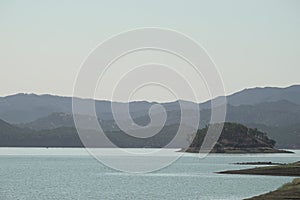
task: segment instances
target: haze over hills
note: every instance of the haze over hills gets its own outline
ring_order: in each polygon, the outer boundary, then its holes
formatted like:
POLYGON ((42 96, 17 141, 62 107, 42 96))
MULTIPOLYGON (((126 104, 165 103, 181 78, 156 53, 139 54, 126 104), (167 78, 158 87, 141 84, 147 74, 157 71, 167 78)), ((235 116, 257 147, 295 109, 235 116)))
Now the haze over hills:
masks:
MULTIPOLYGON (((277 147, 284 148, 300 148, 300 126, 298 125, 300 121, 300 85, 296 85, 285 88, 257 88, 247 89, 228 96, 227 99, 227 110, 226 121, 239 123, 268 132, 268 136, 277 141, 277 147)), ((74 128, 74 123, 72 115, 72 98, 47 95, 23 94, 18 94, 5 97, 0 97, 0 118, 12 124, 17 124, 18 127, 29 128, 38 131, 49 129, 55 129, 65 127, 74 128)), ((112 102, 96 100, 95 104, 97 115, 104 130, 110 132, 120 131, 113 118, 111 108, 112 102)), ((154 103, 152 102, 141 101, 129 103, 130 112, 133 119, 138 125, 145 125, 150 122, 149 113, 149 109, 154 103)), ((160 104, 167 110, 167 117, 166 126, 172 126, 180 123, 181 115, 179 101, 174 102, 160 104)), ((200 128, 204 128, 210 121, 210 102, 207 102, 198 104, 201 111, 201 120, 199 124, 200 128)), ((93 100, 87 99, 77 99, 85 103, 93 100)), ((113 102, 113 104, 127 104, 125 103, 113 102)), ((217 103, 220 97, 215 99, 217 103)), ((190 104, 195 105, 195 103, 190 102, 190 104)))
POLYGON ((1 135, 0 146, 3 147, 46 147, 50 146, 57 147, 68 147, 83 146, 76 131, 74 128, 67 128, 63 127, 55 129, 40 131, 35 131, 28 128, 20 128, 10 124, 0 119, 0 137, 1 135))
MULTIPOLYGON (((170 126, 166 126, 157 134, 148 138, 137 138, 126 134, 121 131, 106 132, 105 136, 94 130, 86 130, 85 135, 80 137, 92 138, 97 135, 97 141, 92 140, 89 147, 112 147, 107 144, 104 137, 108 137, 116 146, 126 148, 159 148, 167 146, 170 148, 183 148, 190 152, 198 152, 206 134, 207 128, 196 131, 186 127, 184 129, 187 134, 183 134, 183 139, 169 145, 169 144, 175 136, 178 129, 177 125, 170 126), (194 133, 196 136, 193 141, 189 141, 194 133), (192 142, 190 148, 186 149, 187 146, 192 142)), ((32 130, 28 128, 20 128, 10 124, 0 119, 0 147, 83 147, 83 144, 75 128, 76 127, 62 127, 45 130, 32 130)), ((255 129, 248 128, 240 124, 232 123, 225 123, 221 136, 213 149, 213 152, 218 153, 240 153, 244 152, 261 153, 287 153, 284 151, 278 150, 274 148, 275 141, 269 139, 265 133, 260 132, 255 129)))
MULTIPOLYGON (((247 105, 235 106, 227 105, 227 112, 226 121, 230 122, 239 122, 239 123, 252 125, 255 124, 259 124, 267 126, 273 126, 275 127, 292 125, 297 124, 300 120, 300 105, 295 104, 285 100, 280 101, 264 103, 253 105, 247 105)), ((73 127, 74 123, 72 114, 62 113, 53 113, 48 116, 43 117, 28 123, 19 124, 19 126, 32 128, 33 129, 38 130, 55 128, 63 126, 69 127, 73 127)), ((178 124, 180 121, 180 109, 175 110, 167 111, 168 118, 166 123, 167 125, 178 124)), ((210 115, 210 109, 204 109, 200 111, 201 115, 201 120, 200 127, 204 128, 203 127, 209 123, 210 115)), ((147 110, 142 110, 145 114, 134 118, 134 120, 139 124, 146 125, 150 119, 147 113, 147 110)), ((108 119, 106 120, 102 120, 100 121, 107 124, 110 123, 114 123, 114 119, 108 119)), ((82 116, 83 118, 88 116, 82 116)))

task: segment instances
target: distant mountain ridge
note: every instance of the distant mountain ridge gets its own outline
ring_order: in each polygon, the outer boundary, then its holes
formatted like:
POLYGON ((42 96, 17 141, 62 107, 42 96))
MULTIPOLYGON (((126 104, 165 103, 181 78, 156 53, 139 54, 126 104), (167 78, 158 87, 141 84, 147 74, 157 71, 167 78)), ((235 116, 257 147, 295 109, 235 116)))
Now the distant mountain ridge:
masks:
MULTIPOLYGON (((27 123, 52 114, 53 113, 63 113, 72 114, 72 97, 63 97, 51 95, 21 94, 17 94, 4 97, 0 97, 0 118, 11 123, 27 123)), ((228 96, 227 97, 227 103, 234 106, 245 105, 253 105, 266 102, 274 102, 284 100, 300 105, 300 85, 295 85, 284 88, 270 88, 272 87, 246 89, 228 96)), ((119 104, 123 104, 125 103, 96 100, 95 103, 96 111, 99 116, 98 117, 102 119, 112 119, 111 108, 111 103, 119 104)), ((134 102, 130 102, 130 110, 135 118, 146 114, 151 106, 156 103, 144 101, 138 101, 134 102)), ((179 101, 174 101, 176 102, 160 103, 165 107, 167 111, 179 110, 179 101)), ((202 109, 210 109, 210 101, 204 103, 200 103, 199 106, 202 109)), ((89 99, 78 99, 83 102, 93 101, 89 99)), ((216 101, 222 97, 219 97, 213 100, 216 101)))
MULTIPOLYGON (((284 100, 288 101, 292 103, 300 105, 300 85, 294 85, 287 87, 283 88, 275 87, 258 87, 245 89, 230 95, 226 96, 226 100, 228 104, 233 106, 246 105, 253 105, 265 102, 274 102, 284 100)), ((212 101, 208 101, 200 104, 201 109, 202 108, 209 108, 210 106, 210 102, 212 101)), ((219 98, 220 99, 224 97, 218 97, 213 100, 218 104, 218 103, 219 98)))
POLYGON ((294 85, 287 87, 283 88, 273 87, 261 87, 246 89, 228 96, 227 98, 227 102, 231 105, 236 105, 234 106, 243 105, 252 105, 264 102, 274 102, 284 100, 300 105, 300 85, 294 85))

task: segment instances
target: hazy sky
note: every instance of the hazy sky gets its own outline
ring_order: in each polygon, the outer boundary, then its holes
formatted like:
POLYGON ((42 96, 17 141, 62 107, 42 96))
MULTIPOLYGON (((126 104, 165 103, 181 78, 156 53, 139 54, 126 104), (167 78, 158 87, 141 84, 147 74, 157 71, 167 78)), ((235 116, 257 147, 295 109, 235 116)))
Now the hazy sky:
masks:
MULTIPOLYGON (((246 88, 258 86, 286 86, 299 83, 300 65, 300 0, 226 0, 192 1, 160 0, 144 1, 140 0, 132 1, 64 1, 60 0, 54 1, 24 1, 0 0, 0 69, 0 96, 22 92, 29 93, 47 93, 60 95, 71 96, 76 75, 83 60, 96 45, 113 35, 123 31, 141 27, 159 27, 173 29, 188 35, 204 46, 218 67, 223 79, 227 94, 246 88)), ((139 95, 137 99, 142 99, 144 95, 139 95)))

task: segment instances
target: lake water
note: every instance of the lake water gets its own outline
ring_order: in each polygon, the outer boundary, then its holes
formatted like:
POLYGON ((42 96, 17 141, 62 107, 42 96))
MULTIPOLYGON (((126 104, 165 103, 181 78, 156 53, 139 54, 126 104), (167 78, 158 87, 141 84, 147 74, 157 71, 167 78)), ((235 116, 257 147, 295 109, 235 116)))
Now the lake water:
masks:
POLYGON ((83 149, 63 149, 21 148, 0 148, 0 200, 45 200, 52 199, 56 200, 75 199, 83 200, 98 199, 150 199, 175 199, 232 200, 255 196, 275 189, 287 182, 291 181, 293 177, 260 176, 244 175, 235 175, 217 174, 213 172, 234 169, 250 168, 254 166, 243 166, 230 164, 237 162, 269 161, 274 162, 294 162, 300 160, 300 151, 297 150, 295 154, 254 154, 250 155, 242 154, 238 155, 220 154, 211 154, 207 157, 201 160, 196 154, 187 154, 182 157, 171 165, 161 170, 152 173, 138 174, 132 174, 120 172, 103 165, 92 157, 83 149))

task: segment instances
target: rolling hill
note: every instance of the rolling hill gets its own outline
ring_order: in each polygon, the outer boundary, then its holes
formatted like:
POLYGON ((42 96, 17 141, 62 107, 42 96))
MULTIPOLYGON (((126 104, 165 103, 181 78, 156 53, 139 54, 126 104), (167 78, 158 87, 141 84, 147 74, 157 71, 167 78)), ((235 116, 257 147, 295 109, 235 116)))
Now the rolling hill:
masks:
MULTIPOLYGON (((227 99, 227 108, 226 121, 240 123, 260 130, 268 133, 269 137, 277 141, 276 146, 280 148, 300 148, 300 88, 299 84, 285 88, 257 88, 247 89, 228 96, 227 99)), ((0 97, 0 118, 11 124, 15 124, 14 128, 29 128, 38 131, 50 129, 65 128, 74 128, 72 112, 72 98, 49 95, 21 94, 17 94, 5 97, 0 97)), ((120 131, 113 118, 111 108, 112 104, 121 105, 126 103, 104 101, 95 101, 96 110, 99 121, 103 129, 108 132, 116 132, 120 131)), ((140 125, 147 125, 150 121, 148 113, 150 108, 155 102, 140 101, 127 103, 129 106, 131 116, 136 123, 140 125)), ((180 123, 181 115, 179 101, 174 102, 164 103, 161 104, 167 112, 167 117, 166 126, 174 126, 180 123)), ((201 119, 199 123, 199 128, 204 128, 211 120, 210 101, 198 105, 201 111, 200 113, 201 119)), ((88 99, 76 99, 84 103, 92 101, 88 99)), ((79 114, 84 118, 89 118, 85 114, 79 114)), ((194 106, 196 103, 189 102, 184 102, 194 106)), ((214 100, 218 101, 219 97, 214 100)), ((129 120, 124 117, 124 120, 129 120)))

